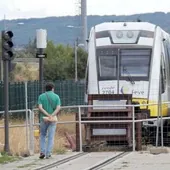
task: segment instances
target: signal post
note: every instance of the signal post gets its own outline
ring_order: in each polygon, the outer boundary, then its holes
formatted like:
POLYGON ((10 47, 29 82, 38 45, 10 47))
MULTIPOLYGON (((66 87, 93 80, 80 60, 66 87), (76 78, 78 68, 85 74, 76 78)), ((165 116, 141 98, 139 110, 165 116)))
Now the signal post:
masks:
POLYGON ((3 75, 4 79, 4 114, 5 120, 4 118, 5 132, 5 142, 4 151, 9 154, 10 154, 9 139, 9 67, 9 62, 14 59, 13 48, 14 45, 12 41, 13 33, 12 31, 3 31, 1 32, 2 46, 2 57, 4 68, 4 73, 3 71, 4 77, 3 75))

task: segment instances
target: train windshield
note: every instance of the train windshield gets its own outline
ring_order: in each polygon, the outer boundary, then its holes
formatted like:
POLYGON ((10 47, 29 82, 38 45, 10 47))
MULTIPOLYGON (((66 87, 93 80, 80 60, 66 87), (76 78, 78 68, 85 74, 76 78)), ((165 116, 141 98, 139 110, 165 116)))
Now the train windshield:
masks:
POLYGON ((102 80, 114 80, 118 79, 118 75, 120 80, 127 79, 131 79, 131 81, 136 80, 148 79, 149 77, 149 70, 151 54, 151 50, 149 49, 112 49, 114 50, 109 49, 107 50, 105 49, 100 52, 102 50, 98 50, 98 66, 99 72, 98 70, 99 79, 102 80))
POLYGON ((99 67, 100 65, 99 69, 100 75, 102 77, 116 77, 116 56, 108 56, 104 55, 106 56, 99 56, 99 67))
POLYGON ((150 51, 148 50, 121 50, 120 55, 120 64, 121 68, 120 77, 129 77, 127 76, 136 77, 148 77, 149 70, 150 58, 150 51))

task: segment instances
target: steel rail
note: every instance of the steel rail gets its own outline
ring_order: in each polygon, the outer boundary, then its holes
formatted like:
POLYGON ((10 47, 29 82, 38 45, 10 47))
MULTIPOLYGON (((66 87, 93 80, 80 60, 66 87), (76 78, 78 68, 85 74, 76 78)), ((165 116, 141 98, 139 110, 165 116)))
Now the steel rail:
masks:
POLYGON ((90 167, 84 170, 101 170, 101 168, 105 167, 105 166, 110 164, 111 163, 112 163, 117 160, 125 156, 130 153, 132 152, 123 152, 117 155, 107 159, 99 163, 97 163, 97 164, 90 167))
POLYGON ((34 169, 35 170, 48 170, 52 168, 56 168, 55 167, 63 164, 78 158, 84 156, 88 154, 88 153, 83 152, 81 153, 75 154, 77 155, 70 156, 61 160, 54 162, 50 164, 39 167, 34 169))

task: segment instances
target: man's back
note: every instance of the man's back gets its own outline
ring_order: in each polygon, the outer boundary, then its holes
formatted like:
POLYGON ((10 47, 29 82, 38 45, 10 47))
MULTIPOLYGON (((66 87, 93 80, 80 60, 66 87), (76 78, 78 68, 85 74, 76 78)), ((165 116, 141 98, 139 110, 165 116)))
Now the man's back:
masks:
POLYGON ((46 158, 49 158, 52 152, 53 147, 54 143, 55 134, 56 126, 56 121, 53 121, 56 117, 60 110, 60 99, 58 95, 54 93, 54 84, 49 82, 49 83, 46 84, 45 89, 46 92, 40 95, 38 99, 38 106, 40 113, 40 151, 41 149, 39 158, 42 159, 46 156, 46 158), (46 144, 46 137, 48 138, 48 142, 46 144), (43 119, 44 116, 48 118, 50 119, 43 119))
MULTIPOLYGON (((52 114, 56 108, 57 106, 61 104, 59 96, 52 91, 48 91, 46 92, 41 94, 38 99, 38 104, 42 104, 43 109, 45 110, 50 114, 52 114)), ((44 116, 42 112, 40 115, 40 116, 41 121, 43 116, 44 116)))

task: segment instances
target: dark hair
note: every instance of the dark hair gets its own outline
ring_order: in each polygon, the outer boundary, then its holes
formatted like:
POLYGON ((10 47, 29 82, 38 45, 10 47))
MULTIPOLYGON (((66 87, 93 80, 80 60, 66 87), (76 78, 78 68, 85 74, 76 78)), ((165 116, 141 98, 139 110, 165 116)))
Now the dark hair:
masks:
POLYGON ((47 84, 46 82, 45 90, 48 91, 53 91, 51 90, 55 87, 54 84, 55 83, 49 82, 47 84))

